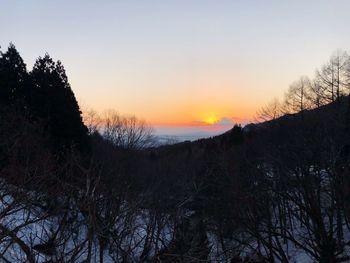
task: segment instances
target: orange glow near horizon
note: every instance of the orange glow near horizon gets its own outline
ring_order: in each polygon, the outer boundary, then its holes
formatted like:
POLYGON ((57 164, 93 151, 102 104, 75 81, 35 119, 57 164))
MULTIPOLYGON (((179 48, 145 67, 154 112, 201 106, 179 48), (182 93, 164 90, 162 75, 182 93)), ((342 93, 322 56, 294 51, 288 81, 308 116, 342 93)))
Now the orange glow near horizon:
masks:
POLYGON ((253 121, 256 111, 256 106, 247 104, 243 105, 232 102, 233 106, 229 105, 223 101, 222 104, 206 103, 207 102, 200 103, 200 101, 192 102, 191 105, 185 104, 183 101, 179 100, 179 102, 173 103, 168 103, 163 102, 153 103, 153 106, 145 104, 132 105, 129 111, 124 111, 112 106, 104 108, 100 107, 96 108, 97 112, 103 113, 107 109, 114 109, 119 113, 123 115, 134 115, 138 118, 145 121, 152 126, 157 127, 199 127, 215 129, 219 127, 227 126, 228 127, 234 124, 240 124, 253 121), (226 120, 225 124, 221 124, 223 120, 226 120))

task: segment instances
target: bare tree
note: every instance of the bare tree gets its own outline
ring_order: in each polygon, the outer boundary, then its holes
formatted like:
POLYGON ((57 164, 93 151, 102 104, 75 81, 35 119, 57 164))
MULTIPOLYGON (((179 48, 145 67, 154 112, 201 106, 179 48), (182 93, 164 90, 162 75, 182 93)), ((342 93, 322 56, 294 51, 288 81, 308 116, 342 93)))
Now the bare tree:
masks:
POLYGON ((111 141, 115 145, 127 149, 142 149, 148 147, 153 146, 155 139, 154 141, 153 129, 145 122, 136 118, 135 116, 122 116, 112 110, 110 110, 105 112, 104 116, 102 118, 102 134, 107 140, 111 141))
POLYGON ((321 85, 324 91, 324 95, 328 102, 333 102, 339 99, 345 92, 346 94, 349 87, 349 56, 346 52, 341 50, 337 50, 331 57, 329 62, 322 67, 321 70, 316 70, 316 79, 320 86, 321 85))
POLYGON ((347 52, 342 50, 337 50, 333 55, 331 59, 331 63, 335 65, 334 66, 336 73, 336 98, 338 99, 348 91, 346 90, 350 87, 350 83, 348 81, 348 75, 347 77, 349 66, 350 60, 349 56, 347 52))
POLYGON ((282 111, 281 106, 282 106, 280 102, 277 98, 274 98, 274 99, 260 109, 257 113, 257 120, 260 121, 264 121, 273 120, 281 116, 282 116, 282 111))
POLYGON ((310 80, 308 87, 307 98, 310 103, 310 107, 313 108, 318 108, 327 103, 324 92, 324 87, 320 84, 318 79, 316 79, 311 81, 310 80))
POLYGON ((310 81, 308 77, 303 76, 298 80, 296 81, 290 85, 289 89, 285 95, 284 107, 284 111, 287 113, 295 113, 309 108, 310 104, 308 100, 307 101, 308 95, 308 88, 310 85, 310 81))
POLYGON ((95 133, 98 132, 101 127, 101 118, 99 114, 95 110, 91 109, 88 109, 83 111, 83 121, 84 123, 87 127, 90 135, 95 133))

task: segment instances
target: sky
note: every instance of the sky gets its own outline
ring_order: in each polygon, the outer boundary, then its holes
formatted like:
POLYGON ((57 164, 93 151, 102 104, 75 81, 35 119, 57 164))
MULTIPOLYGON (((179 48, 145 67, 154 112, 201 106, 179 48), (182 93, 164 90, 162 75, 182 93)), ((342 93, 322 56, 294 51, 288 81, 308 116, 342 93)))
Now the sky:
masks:
POLYGON ((210 134, 219 133, 232 127, 233 123, 245 123, 254 120, 257 110, 275 97, 281 97, 290 84, 302 75, 313 76, 316 68, 324 64, 336 49, 350 50, 350 15, 350 1, 311 1, 195 0, 79 0, 48 1, 44 0, 1 0, 0 33, 0 45, 4 51, 10 42, 14 43, 30 69, 38 56, 42 56, 47 52, 54 58, 63 62, 73 90, 82 108, 92 108, 100 112, 111 108, 122 114, 133 114, 154 126, 159 134, 210 134))

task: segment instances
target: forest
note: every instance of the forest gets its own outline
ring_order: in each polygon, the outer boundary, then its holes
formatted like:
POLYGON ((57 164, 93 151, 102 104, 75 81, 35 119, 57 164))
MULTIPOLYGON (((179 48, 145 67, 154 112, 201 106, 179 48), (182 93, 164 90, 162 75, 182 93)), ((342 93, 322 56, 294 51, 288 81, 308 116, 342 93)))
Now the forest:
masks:
POLYGON ((257 113, 256 122, 243 126, 237 124, 224 134, 210 138, 159 145, 150 125, 134 116, 124 116, 112 111, 99 114, 92 110, 82 112, 69 83, 63 64, 54 60, 47 54, 37 59, 30 71, 15 46, 11 44, 0 55, 0 262, 58 263, 123 262, 226 262, 230 263, 297 262, 316 262, 325 263, 350 262, 350 58, 345 51, 337 50, 325 65, 321 66, 312 79, 302 76, 290 86, 282 100, 274 99, 257 113))

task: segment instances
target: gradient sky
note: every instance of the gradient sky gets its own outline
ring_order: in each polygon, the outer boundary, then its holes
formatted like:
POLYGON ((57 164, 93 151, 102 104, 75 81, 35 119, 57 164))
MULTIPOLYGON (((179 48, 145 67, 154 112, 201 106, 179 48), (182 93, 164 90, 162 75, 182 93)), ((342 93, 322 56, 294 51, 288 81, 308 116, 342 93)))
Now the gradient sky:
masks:
POLYGON ((81 105, 101 111, 105 109, 116 109, 119 113, 133 114, 157 126, 201 126, 206 122, 220 122, 210 128, 215 129, 219 126, 231 126, 232 122, 244 122, 253 118, 259 108, 274 97, 280 97, 292 81, 303 75, 312 76, 316 68, 322 65, 338 47, 347 50, 350 46, 350 1, 266 1, 184 0, 96 1, 83 0, 79 1, 1 0, 0 43, 3 51, 10 41, 14 42, 30 69, 38 56, 47 52, 55 59, 60 59, 66 68, 71 85, 81 105))

